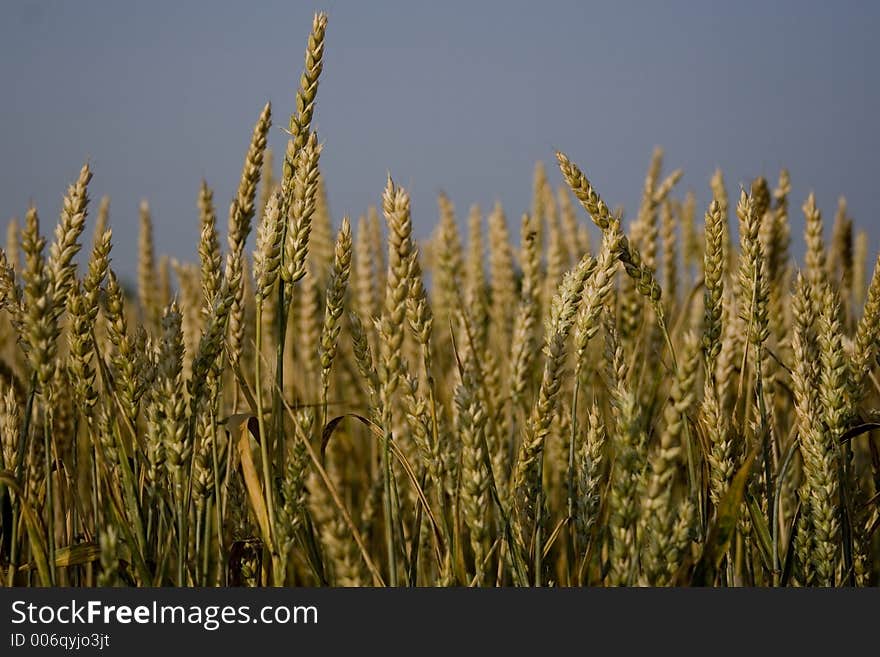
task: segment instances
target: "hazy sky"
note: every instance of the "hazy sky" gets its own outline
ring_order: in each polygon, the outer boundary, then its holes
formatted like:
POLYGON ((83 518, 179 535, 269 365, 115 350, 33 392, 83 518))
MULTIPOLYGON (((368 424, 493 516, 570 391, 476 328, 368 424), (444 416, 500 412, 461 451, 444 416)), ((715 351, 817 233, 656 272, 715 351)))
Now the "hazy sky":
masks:
POLYGON ((760 173, 775 182, 780 165, 792 172, 795 233, 802 232, 801 202, 814 189, 829 226, 838 195, 845 194, 857 224, 870 230, 873 250, 878 246, 880 118, 880 2, 341 2, 31 2, 3 0, 0 13, 0 218, 22 216, 31 200, 39 207, 46 233, 55 225, 63 192, 87 158, 93 167, 92 199, 110 194, 115 266, 125 275, 134 273, 138 200, 147 198, 153 209, 158 252, 194 260, 198 219, 195 199, 202 176, 213 186, 223 228, 254 122, 264 102, 272 100, 275 119, 269 144, 281 154, 312 17, 316 8, 329 11, 325 64, 314 124, 325 147, 321 160, 335 221, 378 202, 388 171, 412 193, 416 234, 425 236, 436 219, 436 193, 445 189, 464 218, 469 204, 503 202, 513 226, 529 204, 532 171, 539 158, 552 166, 554 148, 565 150, 584 169, 608 203, 635 211, 652 146, 665 147, 666 169, 685 168, 680 190, 693 188, 704 208, 711 171, 722 166, 731 192, 760 173))

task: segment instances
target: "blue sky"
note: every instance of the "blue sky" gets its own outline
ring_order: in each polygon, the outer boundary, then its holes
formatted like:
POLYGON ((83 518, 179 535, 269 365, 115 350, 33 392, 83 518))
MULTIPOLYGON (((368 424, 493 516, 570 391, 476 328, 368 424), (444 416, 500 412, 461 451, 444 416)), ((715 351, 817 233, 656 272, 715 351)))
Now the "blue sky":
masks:
POLYGON ((880 197, 875 191, 880 149, 880 75, 880 3, 858 2, 351 2, 29 2, 13 0, 0 4, 0 218, 23 214, 31 200, 38 205, 47 233, 56 220, 64 190, 87 158, 93 166, 92 199, 110 194, 115 267, 125 275, 134 273, 138 200, 148 198, 153 210, 158 251, 183 259, 195 259, 198 184, 204 176, 213 187, 223 226, 254 122, 264 102, 272 100, 275 118, 269 145, 283 153, 286 119, 292 109, 312 14, 318 8, 329 12, 325 65, 314 124, 325 147, 322 158, 333 216, 357 215, 379 200, 387 171, 412 192, 416 235, 426 236, 436 220, 436 193, 447 191, 464 219, 469 204, 503 201, 512 225, 529 205, 533 166, 538 159, 552 165, 554 148, 565 150, 585 171, 609 203, 635 210, 652 147, 664 146, 667 170, 685 168, 680 190, 694 189, 703 208, 708 199, 708 179, 716 166, 723 168, 731 192, 760 173, 775 181, 780 165, 792 171, 794 233, 802 232, 801 202, 814 189, 829 226, 839 194, 845 195, 857 224, 870 230, 872 250, 878 248, 880 197))

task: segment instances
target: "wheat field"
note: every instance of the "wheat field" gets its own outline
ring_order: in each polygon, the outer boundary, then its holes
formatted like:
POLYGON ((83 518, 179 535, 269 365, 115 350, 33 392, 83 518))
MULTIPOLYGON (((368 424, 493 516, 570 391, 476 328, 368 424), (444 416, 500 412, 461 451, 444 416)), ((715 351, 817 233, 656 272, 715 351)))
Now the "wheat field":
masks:
POLYGON ((711 204, 698 209, 693 193, 677 194, 681 170, 666 172, 659 148, 652 154, 638 211, 630 222, 605 202, 576 162, 556 152, 562 184, 555 189, 542 163, 535 168, 531 211, 510 223, 502 207, 468 209, 465 240, 451 199, 440 195, 435 233, 420 245, 413 236, 409 195, 389 176, 380 203, 355 221, 330 218, 320 164, 322 145, 312 127, 328 18, 315 15, 279 176, 265 142, 273 114, 267 103, 256 122, 224 236, 210 187, 198 189, 200 241, 193 264, 154 254, 150 209, 142 204, 136 284, 130 291, 113 272, 109 199, 90 203, 88 163, 68 188, 53 237, 47 241, 36 207, 10 223, 0 265, 0 581, 9 586, 875 586, 880 565, 876 535, 880 489, 878 339, 880 332, 880 271, 841 199, 826 245, 823 219, 811 194, 794 213, 785 169, 774 183, 759 177, 730 197, 720 170, 711 177, 711 204), (800 266, 789 249, 792 231, 803 231, 807 250, 800 266))

